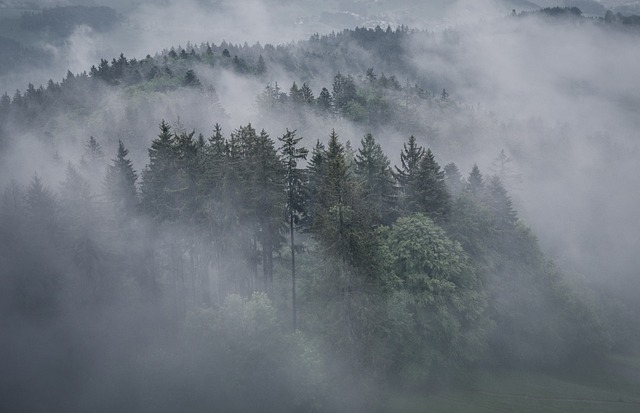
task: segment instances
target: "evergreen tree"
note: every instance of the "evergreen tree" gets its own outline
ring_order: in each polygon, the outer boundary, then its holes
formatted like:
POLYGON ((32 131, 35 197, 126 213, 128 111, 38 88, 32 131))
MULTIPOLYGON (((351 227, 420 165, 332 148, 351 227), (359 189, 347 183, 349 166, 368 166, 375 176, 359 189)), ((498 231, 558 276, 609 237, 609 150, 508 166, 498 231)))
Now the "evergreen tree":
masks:
POLYGON ((103 185, 104 194, 114 210, 116 217, 120 217, 121 220, 132 215, 138 203, 137 199, 136 182, 138 176, 133 167, 132 161, 128 159, 128 151, 120 139, 116 156, 108 167, 104 180, 103 185))
POLYGON ((252 190, 249 199, 258 225, 256 237, 260 240, 262 251, 262 263, 265 286, 265 290, 271 294, 273 286, 273 253, 277 249, 284 213, 283 208, 286 204, 284 189, 286 185, 283 181, 285 176, 284 167, 275 147, 275 143, 263 129, 258 136, 249 156, 248 165, 252 165, 250 186, 252 190))
POLYGON ((333 99, 328 89, 323 87, 319 96, 316 102, 318 108, 324 113, 331 113, 333 109, 333 99))
POLYGON ((83 158, 85 164, 92 168, 98 167, 104 163, 105 156, 103 150, 101 146, 93 136, 90 136, 89 141, 86 143, 83 158))
POLYGON ((295 226, 299 224, 306 211, 305 205, 304 182, 304 178, 302 170, 298 169, 298 161, 307 159, 308 149, 296 147, 303 137, 296 138, 295 131, 288 131, 279 139, 282 144, 280 150, 282 154, 286 171, 287 213, 287 219, 289 226, 291 261, 292 289, 292 307, 293 329, 295 332, 297 328, 296 274, 295 257, 296 248, 294 239, 295 226))
POLYGON ((482 175, 476 163, 474 165, 467 179, 468 184, 468 188, 473 198, 478 199, 482 199, 485 193, 485 189, 484 180, 482 175))
POLYGON ((419 164, 418 175, 417 204, 420 208, 419 212, 425 213, 433 219, 438 220, 444 219, 449 212, 450 206, 450 196, 446 188, 444 173, 440 168, 431 150, 428 148, 419 164))
POLYGON ((341 113, 345 111, 350 101, 357 99, 357 93, 354 79, 350 76, 345 76, 338 72, 334 77, 332 93, 333 102, 337 111, 341 113))
POLYGON ((456 164, 452 162, 444 166, 444 171, 445 183, 448 190, 452 197, 454 198, 460 195, 464 187, 463 183, 463 179, 461 174, 456 164))
POLYGON ((517 221, 517 213, 513 207, 512 202, 498 175, 491 177, 487 186, 487 199, 488 205, 493 213, 495 223, 499 229, 503 230, 507 228, 513 228, 517 221))
POLYGON ((400 191, 400 203, 401 207, 404 211, 417 212, 421 210, 418 204, 419 172, 420 166, 425 155, 425 150, 417 144, 414 136, 410 136, 408 142, 404 144, 400 155, 401 167, 395 167, 396 171, 394 175, 398 183, 400 191))
POLYGON ((260 76, 264 75, 267 71, 267 67, 264 59, 262 55, 260 55, 257 62, 255 71, 256 75, 260 76))
POLYGON ((289 97, 293 104, 297 106, 303 102, 304 102, 304 96, 302 92, 298 87, 295 81, 294 81, 289 91, 289 97))
POLYGON ((312 104, 316 101, 315 100, 313 92, 307 83, 303 83, 302 87, 300 88, 300 92, 302 96, 303 101, 307 104, 312 104))
POLYGON ((194 71, 195 70, 189 69, 186 73, 183 81, 183 85, 189 87, 199 88, 201 87, 201 83, 194 71))
POLYGON ((362 185, 362 189, 368 205, 375 216, 375 221, 379 223, 387 225, 392 223, 395 217, 395 188, 393 176, 390 167, 390 163, 379 144, 377 143, 369 132, 361 141, 361 148, 359 148, 354 160, 355 166, 355 171, 362 185))
POLYGON ((158 220, 163 220, 169 218, 174 217, 175 213, 174 202, 172 191, 177 173, 174 149, 174 136, 171 131, 171 128, 163 119, 160 125, 160 133, 157 138, 153 141, 149 150, 149 162, 142 174, 141 191, 141 204, 144 211, 152 217, 158 220))

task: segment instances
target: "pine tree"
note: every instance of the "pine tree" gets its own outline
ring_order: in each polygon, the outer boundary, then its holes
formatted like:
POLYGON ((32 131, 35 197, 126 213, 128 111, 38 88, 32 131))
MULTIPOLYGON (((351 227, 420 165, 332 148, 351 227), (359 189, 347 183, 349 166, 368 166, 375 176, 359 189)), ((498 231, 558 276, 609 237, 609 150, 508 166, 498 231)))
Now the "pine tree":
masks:
POLYGON ((417 212, 421 209, 417 203, 419 181, 419 170, 421 162, 425 155, 425 150, 417 144, 414 136, 410 136, 408 143, 403 144, 403 148, 400 155, 401 163, 401 168, 395 167, 396 171, 394 175, 398 183, 400 191, 400 204, 402 209, 406 212, 417 212))
POLYGON ((452 162, 444 166, 445 182, 446 186, 448 190, 452 197, 457 197, 462 191, 464 187, 463 184, 463 179, 461 174, 456 164, 452 162))
POLYGON ((256 75, 260 76, 264 75, 267 71, 267 67, 264 59, 262 55, 260 55, 257 62, 255 71, 256 75))
POLYGON ((298 167, 298 161, 305 160, 308 154, 308 149, 296 147, 302 139, 295 136, 296 131, 289 131, 287 128, 287 132, 278 140, 282 143, 280 150, 282 152, 286 173, 287 211, 287 218, 289 227, 291 258, 292 292, 292 308, 293 330, 295 332, 297 328, 296 276, 295 257, 296 250, 294 238, 295 228, 300 222, 305 213, 305 209, 304 179, 303 173, 298 167))
POLYGON ((303 100, 306 104, 312 104, 316 101, 315 100, 313 92, 307 83, 303 83, 302 87, 300 88, 300 92, 302 96, 303 100))
POLYGON ((318 108, 324 113, 331 113, 333 110, 333 99, 328 89, 323 87, 319 96, 316 102, 318 108))
POLYGON ((390 163, 379 144, 376 143, 372 135, 369 133, 361 140, 361 148, 359 148, 354 160, 356 174, 362 184, 362 189, 368 205, 375 216, 375 221, 387 225, 392 223, 395 217, 395 188, 393 176, 390 167, 390 163))
POLYGON ((105 156, 103 150, 101 146, 93 136, 90 136, 89 140, 86 144, 83 159, 90 168, 95 168, 98 166, 103 164, 105 156))
POLYGON ((294 81, 289 91, 289 97, 293 104, 297 106, 298 105, 304 101, 304 96, 301 91, 298 87, 295 81, 294 81))
POLYGON ((507 228, 512 229, 517 221, 517 214, 514 208, 510 197, 508 196, 507 191, 498 176, 491 177, 487 186, 487 202, 493 214, 495 223, 496 223, 499 229, 503 230, 507 228))
POLYGON ((128 151, 120 139, 116 156, 107 169, 103 184, 103 190, 106 198, 114 210, 115 216, 122 220, 134 213, 138 203, 137 199, 136 182, 138 176, 133 167, 132 161, 128 159, 128 151))
POLYGON ((473 167, 469 175, 467 180, 468 184, 468 189, 473 197, 473 198, 478 199, 483 198, 485 190, 483 177, 476 163, 473 167))
POLYGON ((171 131, 171 128, 163 119, 160 125, 160 133, 157 138, 153 141, 149 150, 149 162, 142 174, 141 191, 141 204, 144 211, 154 218, 160 221, 169 218, 174 217, 175 213, 174 202, 172 191, 177 172, 174 148, 174 136, 171 131))
POLYGON ((265 289, 269 294, 273 291, 273 254, 279 242, 279 237, 282 225, 282 218, 285 214, 283 208, 286 204, 284 189, 285 185, 284 181, 285 175, 283 164, 275 148, 275 143, 263 129, 255 142, 249 161, 254 167, 251 179, 253 191, 253 210, 258 226, 258 232, 257 237, 260 241, 262 249, 262 261, 265 289))
POLYGON ((351 76, 344 76, 339 72, 335 75, 333 83, 332 96, 335 107, 338 112, 342 112, 346 110, 348 103, 357 98, 357 93, 355 83, 351 76))
POLYGON ((418 212, 422 212, 426 214, 436 221, 442 220, 448 215, 450 208, 450 196, 446 188, 444 176, 444 172, 440 170, 439 164, 435 161, 435 157, 430 149, 427 150, 419 165, 418 174, 418 185, 417 202, 420 208, 418 212))

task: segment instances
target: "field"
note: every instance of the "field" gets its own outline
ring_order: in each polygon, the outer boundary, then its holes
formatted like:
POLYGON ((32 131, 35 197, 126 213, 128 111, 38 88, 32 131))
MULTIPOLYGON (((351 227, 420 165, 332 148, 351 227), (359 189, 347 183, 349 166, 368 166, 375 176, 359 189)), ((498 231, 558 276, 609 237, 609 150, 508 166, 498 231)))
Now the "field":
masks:
POLYGON ((555 412, 562 413, 582 412, 587 413, 640 413, 640 357, 616 356, 610 358, 606 365, 596 368, 551 373, 515 371, 486 371, 478 372, 477 378, 463 389, 450 389, 438 391, 428 395, 404 394, 395 394, 389 396, 378 412, 417 412, 450 413, 492 412, 537 413, 555 412))

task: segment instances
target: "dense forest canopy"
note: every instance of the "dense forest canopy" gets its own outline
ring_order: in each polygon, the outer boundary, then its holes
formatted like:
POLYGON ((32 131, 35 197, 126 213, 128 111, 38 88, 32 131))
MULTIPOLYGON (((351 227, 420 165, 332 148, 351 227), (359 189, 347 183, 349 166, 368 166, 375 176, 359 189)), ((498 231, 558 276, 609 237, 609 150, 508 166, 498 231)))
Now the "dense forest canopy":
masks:
MULTIPOLYGON (((614 12, 583 12, 576 2, 510 11, 513 1, 494 24, 478 23, 434 31, 382 25, 341 30, 284 44, 238 44, 224 40, 164 45, 141 56, 106 55, 57 81, 25 84, 0 96, 0 324, 5 326, 0 354, 0 411, 214 411, 372 411, 390 388, 414 388, 424 392, 473 380, 475 370, 564 370, 605 365, 612 354, 637 352, 640 330, 636 324, 638 280, 634 213, 640 202, 635 192, 638 143, 637 17, 614 12)), ((106 36, 128 20, 109 7, 68 6, 21 13, 22 30, 72 38, 78 24, 106 36)), ((7 39, 5 50, 46 66, 47 53, 7 39)), ((207 10, 236 10, 225 1, 202 5, 207 10)), ((363 16, 378 7, 361 2, 363 16)))

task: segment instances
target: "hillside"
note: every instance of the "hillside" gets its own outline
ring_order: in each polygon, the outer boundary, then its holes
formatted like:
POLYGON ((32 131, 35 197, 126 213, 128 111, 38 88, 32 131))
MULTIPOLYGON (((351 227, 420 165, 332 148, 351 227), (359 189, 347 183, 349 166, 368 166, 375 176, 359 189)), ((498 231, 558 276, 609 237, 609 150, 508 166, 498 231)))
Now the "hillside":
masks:
POLYGON ((436 31, 383 27, 349 29, 284 44, 236 44, 223 40, 168 46, 143 57, 105 56, 83 70, 42 86, 31 83, 0 98, 0 321, 6 326, 0 360, 0 410, 15 411, 376 411, 420 409, 512 408, 565 407, 577 407, 590 393, 598 406, 636 407, 637 302, 636 208, 637 112, 640 102, 636 77, 637 25, 617 14, 595 19, 576 9, 547 8, 436 31), (620 385, 596 381, 602 374, 620 385))

